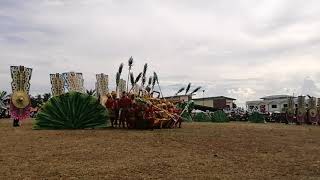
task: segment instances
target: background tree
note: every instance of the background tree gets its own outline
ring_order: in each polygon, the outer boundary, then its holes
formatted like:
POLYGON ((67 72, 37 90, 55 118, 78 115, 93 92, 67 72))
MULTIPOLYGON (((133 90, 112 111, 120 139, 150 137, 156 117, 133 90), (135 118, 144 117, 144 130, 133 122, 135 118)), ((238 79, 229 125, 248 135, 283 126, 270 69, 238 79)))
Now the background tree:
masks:
POLYGON ((3 109, 7 108, 6 107, 5 101, 9 98, 9 96, 6 91, 0 91, 0 110, 3 109))
POLYGON ((86 90, 86 93, 91 96, 95 96, 96 94, 96 90, 90 89, 91 90, 86 90))
POLYGON ((50 93, 46 93, 44 94, 43 95, 43 102, 45 103, 51 98, 51 94, 50 93))
POLYGON ((37 107, 41 107, 44 101, 43 100, 42 96, 39 94, 35 96, 31 96, 30 99, 31 103, 31 107, 36 108, 37 107))

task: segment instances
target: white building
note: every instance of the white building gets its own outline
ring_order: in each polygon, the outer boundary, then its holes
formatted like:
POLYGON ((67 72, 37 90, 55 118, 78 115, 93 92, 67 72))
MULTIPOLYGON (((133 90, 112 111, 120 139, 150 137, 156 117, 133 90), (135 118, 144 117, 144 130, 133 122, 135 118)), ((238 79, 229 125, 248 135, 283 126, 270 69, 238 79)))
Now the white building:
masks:
POLYGON ((172 101, 182 101, 187 102, 191 100, 192 100, 192 95, 175 95, 177 96, 172 96, 166 97, 164 98, 172 101))
MULTIPOLYGON (((270 113, 278 112, 282 112, 284 108, 288 107, 288 98, 293 96, 285 95, 274 95, 272 96, 267 96, 260 99, 262 100, 252 101, 247 101, 246 103, 246 107, 248 111, 253 111, 253 110, 261 112, 272 112, 270 113)), ((297 97, 294 97, 295 108, 296 106, 297 108, 297 97)), ((308 107, 307 100, 306 102, 306 107, 308 107)))

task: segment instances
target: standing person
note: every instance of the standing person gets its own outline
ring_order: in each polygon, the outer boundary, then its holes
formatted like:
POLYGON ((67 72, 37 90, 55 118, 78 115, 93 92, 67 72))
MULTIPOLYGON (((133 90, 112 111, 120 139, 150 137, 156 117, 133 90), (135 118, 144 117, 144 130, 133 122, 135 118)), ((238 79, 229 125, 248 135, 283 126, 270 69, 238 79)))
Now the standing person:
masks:
POLYGON ((119 111, 119 99, 117 97, 116 91, 115 93, 113 90, 112 94, 113 104, 114 120, 114 125, 116 126, 118 125, 119 113, 120 109, 119 111))
POLYGON ((154 129, 155 117, 155 110, 152 105, 153 104, 148 104, 146 110, 145 109, 144 119, 146 122, 146 127, 144 128, 152 129, 152 130, 154 129))
POLYGON ((116 120, 116 118, 114 106, 114 101, 113 97, 109 94, 107 96, 108 98, 105 104, 106 107, 108 111, 110 116, 111 126, 114 127, 114 124, 116 120))
POLYGON ((132 104, 132 100, 129 98, 127 93, 123 91, 122 96, 119 101, 120 115, 119 128, 122 125, 123 128, 125 128, 125 124, 127 121, 128 114, 129 112, 129 108, 130 108, 132 104))

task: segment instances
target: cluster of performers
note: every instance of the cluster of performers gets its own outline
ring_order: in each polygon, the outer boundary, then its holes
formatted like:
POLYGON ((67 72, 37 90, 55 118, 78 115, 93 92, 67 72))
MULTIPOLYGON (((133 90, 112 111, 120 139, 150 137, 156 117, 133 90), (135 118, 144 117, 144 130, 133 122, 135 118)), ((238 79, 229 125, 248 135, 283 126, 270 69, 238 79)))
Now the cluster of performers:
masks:
POLYGON ((184 111, 176 107, 174 103, 164 99, 155 98, 148 96, 140 97, 134 94, 123 92, 120 98, 117 98, 117 93, 113 92, 107 95, 107 99, 105 105, 108 110, 112 127, 119 127, 133 129, 143 129, 166 128, 170 128, 181 127, 182 119, 180 115, 184 111))

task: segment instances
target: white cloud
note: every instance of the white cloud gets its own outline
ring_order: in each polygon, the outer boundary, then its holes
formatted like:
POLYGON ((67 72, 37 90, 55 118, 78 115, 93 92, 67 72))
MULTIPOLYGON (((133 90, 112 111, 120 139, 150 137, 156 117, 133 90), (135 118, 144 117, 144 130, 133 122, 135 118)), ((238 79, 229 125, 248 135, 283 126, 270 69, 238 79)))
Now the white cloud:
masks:
POLYGON ((173 1, 165 0, 160 1, 98 0, 48 0, 44 1, 36 0, 25 1, 19 0, 2 0, 0 6, 0 89, 10 90, 10 84, 9 65, 13 64, 30 66, 34 68, 34 75, 32 79, 32 93, 40 93, 50 90, 48 74, 54 72, 79 71, 84 73, 86 88, 93 88, 95 79, 94 74, 103 72, 111 75, 111 83, 113 83, 114 75, 120 62, 126 62, 129 57, 133 56, 135 60, 134 70, 136 74, 141 71, 143 63, 148 62, 151 71, 158 71, 165 94, 170 95, 182 86, 191 81, 195 86, 202 85, 206 90, 205 95, 221 95, 236 96, 241 104, 247 99, 254 99, 266 95, 278 93, 307 92, 309 86, 301 87, 306 84, 305 77, 310 76, 315 85, 319 84, 320 76, 317 71, 320 66, 320 36, 318 32, 320 28, 320 3, 316 0, 305 1, 299 0, 231 1, 219 0, 181 1, 177 0, 173 1))

